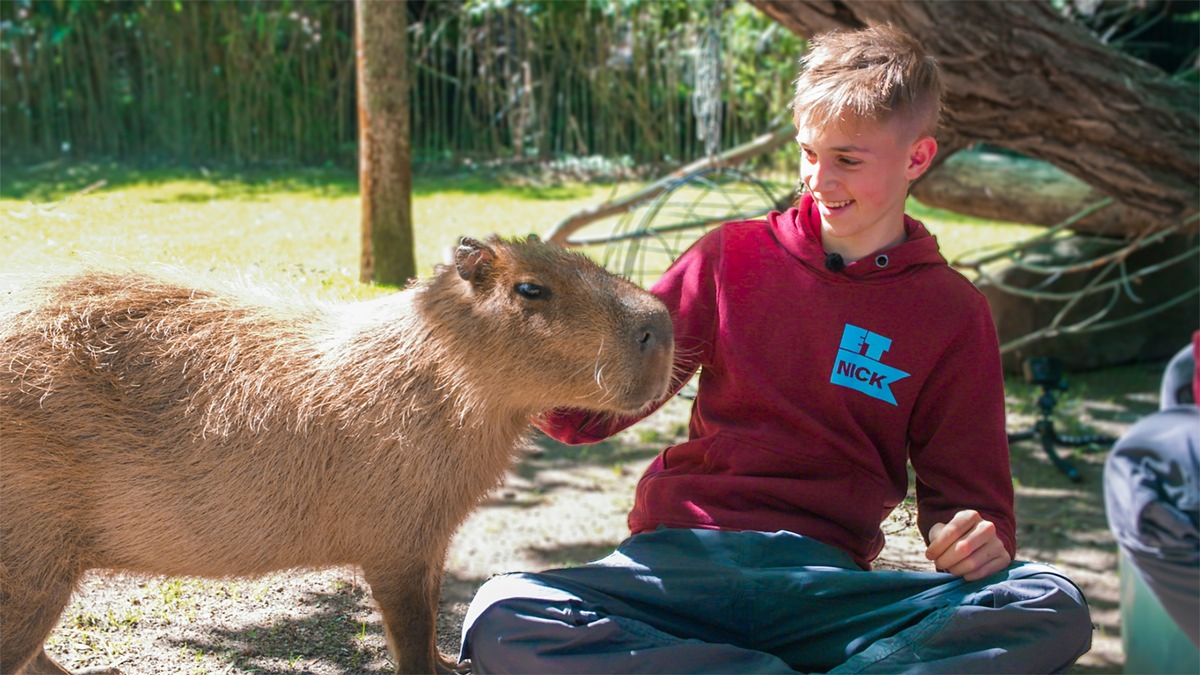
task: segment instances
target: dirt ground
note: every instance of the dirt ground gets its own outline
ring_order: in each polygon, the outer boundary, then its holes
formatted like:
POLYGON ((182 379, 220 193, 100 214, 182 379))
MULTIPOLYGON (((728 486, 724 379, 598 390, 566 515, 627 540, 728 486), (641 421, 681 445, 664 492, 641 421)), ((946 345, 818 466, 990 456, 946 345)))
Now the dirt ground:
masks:
MULTIPOLYGON (((353 568, 284 573, 243 581, 153 578, 99 573, 90 576, 49 641, 49 652, 70 668, 113 665, 130 674, 199 673, 298 673, 335 674, 391 672, 380 622, 364 583, 353 568)), ((677 398, 659 413, 613 439, 593 446, 570 448, 542 438, 456 534, 449 556, 439 623, 439 644, 446 653, 457 653, 462 618, 476 589, 493 574, 579 564, 608 554, 627 533, 625 522, 638 476, 661 448, 683 437, 689 402, 677 398)), ((1071 673, 1119 673, 1123 668, 1116 551, 1105 520, 1101 476, 1104 453, 1063 451, 1080 470, 1084 480, 1074 484, 1052 467, 1039 446, 1025 442, 1012 445, 1012 465, 1016 484, 1020 558, 1057 564, 1086 591, 1095 627, 1093 647, 1071 673)), ((1084 375, 1058 408, 1065 427, 1116 435, 1157 407, 1157 379, 1162 367, 1154 364, 1084 375)), ((877 565, 890 568, 929 569, 915 525, 915 511, 907 502, 884 524, 889 543, 877 565)), ((1008 384, 1011 430, 1033 424, 1037 390, 1014 380, 1008 384)))

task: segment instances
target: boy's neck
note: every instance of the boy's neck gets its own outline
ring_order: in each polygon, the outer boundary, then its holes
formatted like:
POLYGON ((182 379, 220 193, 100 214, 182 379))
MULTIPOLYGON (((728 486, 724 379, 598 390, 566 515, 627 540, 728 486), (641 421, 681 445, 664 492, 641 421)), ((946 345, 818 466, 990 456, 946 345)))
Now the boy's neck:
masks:
POLYGON ((839 254, 846 265, 899 246, 907 241, 907 229, 904 224, 903 215, 901 215, 899 228, 889 229, 890 237, 867 240, 856 239, 852 240, 832 236, 826 230, 822 222, 821 241, 823 250, 828 254, 839 254))

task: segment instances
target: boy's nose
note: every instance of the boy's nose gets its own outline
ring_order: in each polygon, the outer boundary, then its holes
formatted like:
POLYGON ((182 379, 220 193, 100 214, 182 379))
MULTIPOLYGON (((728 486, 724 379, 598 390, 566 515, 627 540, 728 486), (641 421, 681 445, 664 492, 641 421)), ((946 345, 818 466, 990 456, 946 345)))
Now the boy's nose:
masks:
POLYGON ((829 188, 832 181, 829 171, 825 171, 819 163, 814 162, 808 164, 802 174, 802 178, 810 191, 817 191, 829 188))

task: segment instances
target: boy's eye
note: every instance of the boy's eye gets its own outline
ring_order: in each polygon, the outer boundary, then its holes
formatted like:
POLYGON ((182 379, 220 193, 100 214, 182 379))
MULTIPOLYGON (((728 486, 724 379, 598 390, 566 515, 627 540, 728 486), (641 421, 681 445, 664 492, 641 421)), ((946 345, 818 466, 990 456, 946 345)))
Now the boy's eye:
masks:
POLYGON ((843 157, 838 160, 843 165, 851 167, 860 165, 862 162, 859 160, 847 157, 843 157))

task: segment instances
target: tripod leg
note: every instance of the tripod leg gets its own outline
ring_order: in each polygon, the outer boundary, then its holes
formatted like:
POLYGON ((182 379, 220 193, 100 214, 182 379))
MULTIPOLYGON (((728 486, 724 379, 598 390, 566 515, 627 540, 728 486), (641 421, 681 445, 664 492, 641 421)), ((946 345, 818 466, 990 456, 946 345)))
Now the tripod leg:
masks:
POLYGON ((1052 421, 1044 421, 1040 426, 1040 439, 1044 450, 1054 465, 1072 481, 1077 483, 1082 481, 1082 477, 1078 470, 1070 463, 1058 455, 1056 449, 1056 440, 1057 436, 1052 421))
MULTIPOLYGON (((1074 447, 1097 446, 1110 446, 1116 442, 1116 438, 1104 435, 1094 435, 1068 436, 1056 435, 1055 440, 1058 445, 1074 447)), ((1109 448, 1103 447, 1091 447, 1086 450, 1090 452, 1103 451, 1109 448)))
POLYGON ((1037 437, 1036 431, 1032 430, 1007 433, 1007 439, 1010 444, 1027 440, 1037 437))

